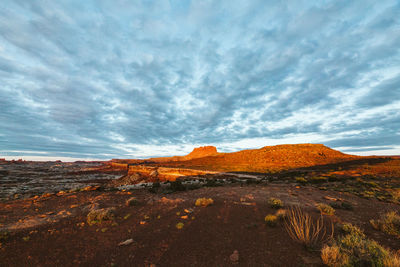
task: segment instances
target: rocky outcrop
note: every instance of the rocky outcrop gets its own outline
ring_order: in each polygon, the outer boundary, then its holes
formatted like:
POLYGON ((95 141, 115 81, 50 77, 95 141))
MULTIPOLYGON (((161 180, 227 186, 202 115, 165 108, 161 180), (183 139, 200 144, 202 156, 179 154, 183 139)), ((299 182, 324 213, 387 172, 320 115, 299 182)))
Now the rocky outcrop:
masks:
POLYGON ((112 169, 115 169, 128 170, 128 164, 124 163, 121 163, 111 162, 110 165, 112 169))
POLYGON ((187 176, 197 176, 210 174, 214 174, 217 172, 190 169, 180 168, 174 168, 158 167, 139 165, 129 166, 128 174, 118 179, 112 181, 112 185, 116 186, 123 185, 136 184, 142 182, 148 182, 171 181, 175 181, 177 178, 187 176))
POLYGON ((185 160, 189 160, 197 158, 205 157, 210 156, 214 156, 218 154, 217 150, 215 146, 204 146, 202 147, 194 148, 192 152, 182 158, 185 160))

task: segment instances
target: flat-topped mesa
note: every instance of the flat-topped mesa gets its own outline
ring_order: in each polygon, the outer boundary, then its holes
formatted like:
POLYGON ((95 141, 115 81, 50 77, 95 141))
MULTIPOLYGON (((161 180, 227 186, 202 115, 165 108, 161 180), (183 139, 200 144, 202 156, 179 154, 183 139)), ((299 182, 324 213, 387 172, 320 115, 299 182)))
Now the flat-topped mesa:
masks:
POLYGON ((162 165, 166 167, 175 167, 192 168, 217 171, 226 171, 265 172, 272 170, 280 170, 329 164, 341 162, 357 158, 358 156, 348 155, 320 144, 289 144, 287 145, 266 146, 259 149, 252 149, 229 153, 218 153, 214 155, 200 157, 178 162, 167 162, 162 165))
POLYGON ((191 159, 204 157, 209 156, 213 156, 218 154, 217 148, 214 146, 201 146, 203 147, 194 148, 192 152, 185 156, 184 157, 185 160, 189 160, 191 159))

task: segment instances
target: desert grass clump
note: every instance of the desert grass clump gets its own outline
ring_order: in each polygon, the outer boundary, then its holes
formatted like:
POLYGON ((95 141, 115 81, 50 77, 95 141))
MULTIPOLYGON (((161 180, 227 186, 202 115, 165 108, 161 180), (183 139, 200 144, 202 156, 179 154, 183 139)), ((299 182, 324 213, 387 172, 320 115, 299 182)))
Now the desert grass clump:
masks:
POLYGON ((334 215, 335 211, 335 209, 330 206, 330 205, 322 203, 319 203, 316 205, 317 209, 322 213, 320 214, 329 215, 334 215))
POLYGON ((337 267, 344 266, 348 265, 349 261, 348 255, 343 253, 341 253, 340 248, 336 245, 329 246, 325 245, 321 251, 321 258, 324 264, 328 266, 337 267))
POLYGON ((115 217, 115 208, 105 208, 103 209, 98 209, 90 211, 87 216, 87 222, 90 226, 91 225, 98 223, 102 223, 104 221, 113 221, 115 217))
POLYGON ((363 231, 359 227, 355 226, 350 223, 342 223, 344 224, 340 224, 338 227, 342 233, 347 234, 355 235, 359 236, 363 238, 365 238, 365 235, 363 231))
POLYGON ((206 207, 213 204, 214 202, 214 200, 210 198, 198 198, 195 203, 195 206, 201 206, 206 207))
POLYGON ((395 188, 397 189, 392 189, 390 192, 390 194, 393 200, 397 202, 400 202, 400 188, 395 188))
POLYGON ((383 247, 375 241, 367 238, 361 229, 348 223, 341 225, 342 230, 345 234, 341 236, 335 241, 333 241, 331 245, 326 245, 321 251, 321 257, 325 265, 334 267, 345 266, 396 266, 396 261, 398 258, 393 252, 383 247))
POLYGON ((282 208, 284 206, 282 200, 275 198, 269 198, 268 203, 271 207, 271 208, 278 209, 282 208))
POLYGON ((375 229, 380 230, 386 233, 397 237, 400 238, 400 216, 396 211, 392 211, 385 214, 381 216, 381 218, 377 220, 370 220, 371 225, 375 228, 375 229))
POLYGON ((276 226, 277 224, 278 217, 275 215, 270 214, 266 216, 264 220, 265 220, 266 225, 271 226, 276 226))
POLYGON ((400 266, 400 255, 396 254, 393 253, 390 257, 385 258, 383 262, 385 267, 396 267, 400 266))
POLYGON ((292 238, 294 240, 308 247, 316 247, 320 243, 329 239, 332 238, 334 230, 333 229, 333 223, 332 226, 331 234, 327 235, 326 227, 323 220, 323 217, 321 216, 316 220, 312 218, 310 214, 305 212, 299 207, 295 206, 290 208, 287 212, 287 216, 285 220, 285 227, 288 233, 292 238))

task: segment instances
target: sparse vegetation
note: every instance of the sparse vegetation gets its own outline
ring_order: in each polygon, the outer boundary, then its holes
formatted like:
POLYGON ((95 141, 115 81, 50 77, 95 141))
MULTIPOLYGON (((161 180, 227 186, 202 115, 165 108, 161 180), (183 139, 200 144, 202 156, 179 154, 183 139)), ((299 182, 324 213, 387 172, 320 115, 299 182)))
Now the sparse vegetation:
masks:
POLYGON ((302 184, 303 185, 307 183, 307 180, 303 177, 296 177, 295 179, 297 183, 302 184))
POLYGON ((336 245, 329 246, 325 245, 321 251, 321 258, 324 264, 329 266, 336 267, 344 266, 348 265, 349 261, 347 254, 341 253, 340 248, 336 245))
POLYGON ((265 220, 266 225, 271 226, 276 226, 278 218, 276 215, 275 215, 270 214, 266 216, 264 220, 265 220))
POLYGON ((198 198, 195 203, 195 206, 201 206, 205 207, 213 204, 214 202, 214 200, 210 198, 198 198))
POLYGON ((180 222, 176 224, 176 228, 180 230, 181 229, 184 227, 184 223, 180 222))
POLYGON ((363 231, 360 228, 349 223, 342 223, 344 224, 339 224, 338 227, 342 233, 347 234, 355 235, 360 236, 363 238, 365 237, 365 235, 363 231))
POLYGON ((315 220, 311 216, 311 215, 305 212, 300 208, 300 207, 296 206, 289 209, 287 213, 287 217, 285 221, 285 227, 289 235, 296 241, 303 244, 307 247, 315 247, 321 243, 321 242, 331 238, 333 235, 333 224, 332 226, 330 235, 327 235, 327 231, 322 216, 315 220))
POLYGON ((315 206, 317 206, 317 209, 322 213, 320 214, 329 215, 334 215, 335 211, 335 209, 330 206, 330 205, 322 203, 319 203, 315 206))
POLYGON ((396 202, 400 202, 400 188, 398 188, 390 190, 390 194, 392 199, 396 202))
POLYGON ((377 220, 370 220, 371 225, 375 228, 375 229, 380 230, 386 233, 397 237, 400 238, 400 216, 397 212, 393 211, 385 214, 381 216, 381 218, 377 220))
POLYGON ((339 237, 337 241, 333 241, 331 245, 326 245, 321 251, 321 257, 324 264, 335 267, 344 266, 396 266, 396 260, 398 263, 398 258, 395 254, 381 246, 375 241, 366 238, 362 230, 350 224, 343 224, 342 229, 346 235, 339 237))
POLYGON ((115 217, 115 208, 106 208, 104 209, 99 209, 90 211, 87 216, 87 223, 90 225, 101 223, 104 221, 113 221, 115 217))
POLYGON ((282 208, 284 206, 282 200, 275 198, 269 198, 268 203, 271 207, 271 208, 278 209, 282 208))

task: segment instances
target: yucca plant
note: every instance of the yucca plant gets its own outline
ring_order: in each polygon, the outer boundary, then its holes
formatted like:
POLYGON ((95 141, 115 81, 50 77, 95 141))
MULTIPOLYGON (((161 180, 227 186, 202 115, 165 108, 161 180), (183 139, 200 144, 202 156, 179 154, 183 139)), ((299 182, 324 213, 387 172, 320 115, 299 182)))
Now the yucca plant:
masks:
POLYGON ((294 206, 287 210, 287 215, 285 221, 285 227, 287 231, 291 238, 298 242, 303 244, 307 247, 316 247, 320 243, 329 239, 333 237, 334 229, 331 223, 331 231, 330 235, 327 234, 326 227, 323 220, 322 216, 315 220, 310 214, 305 212, 298 206, 294 206))

